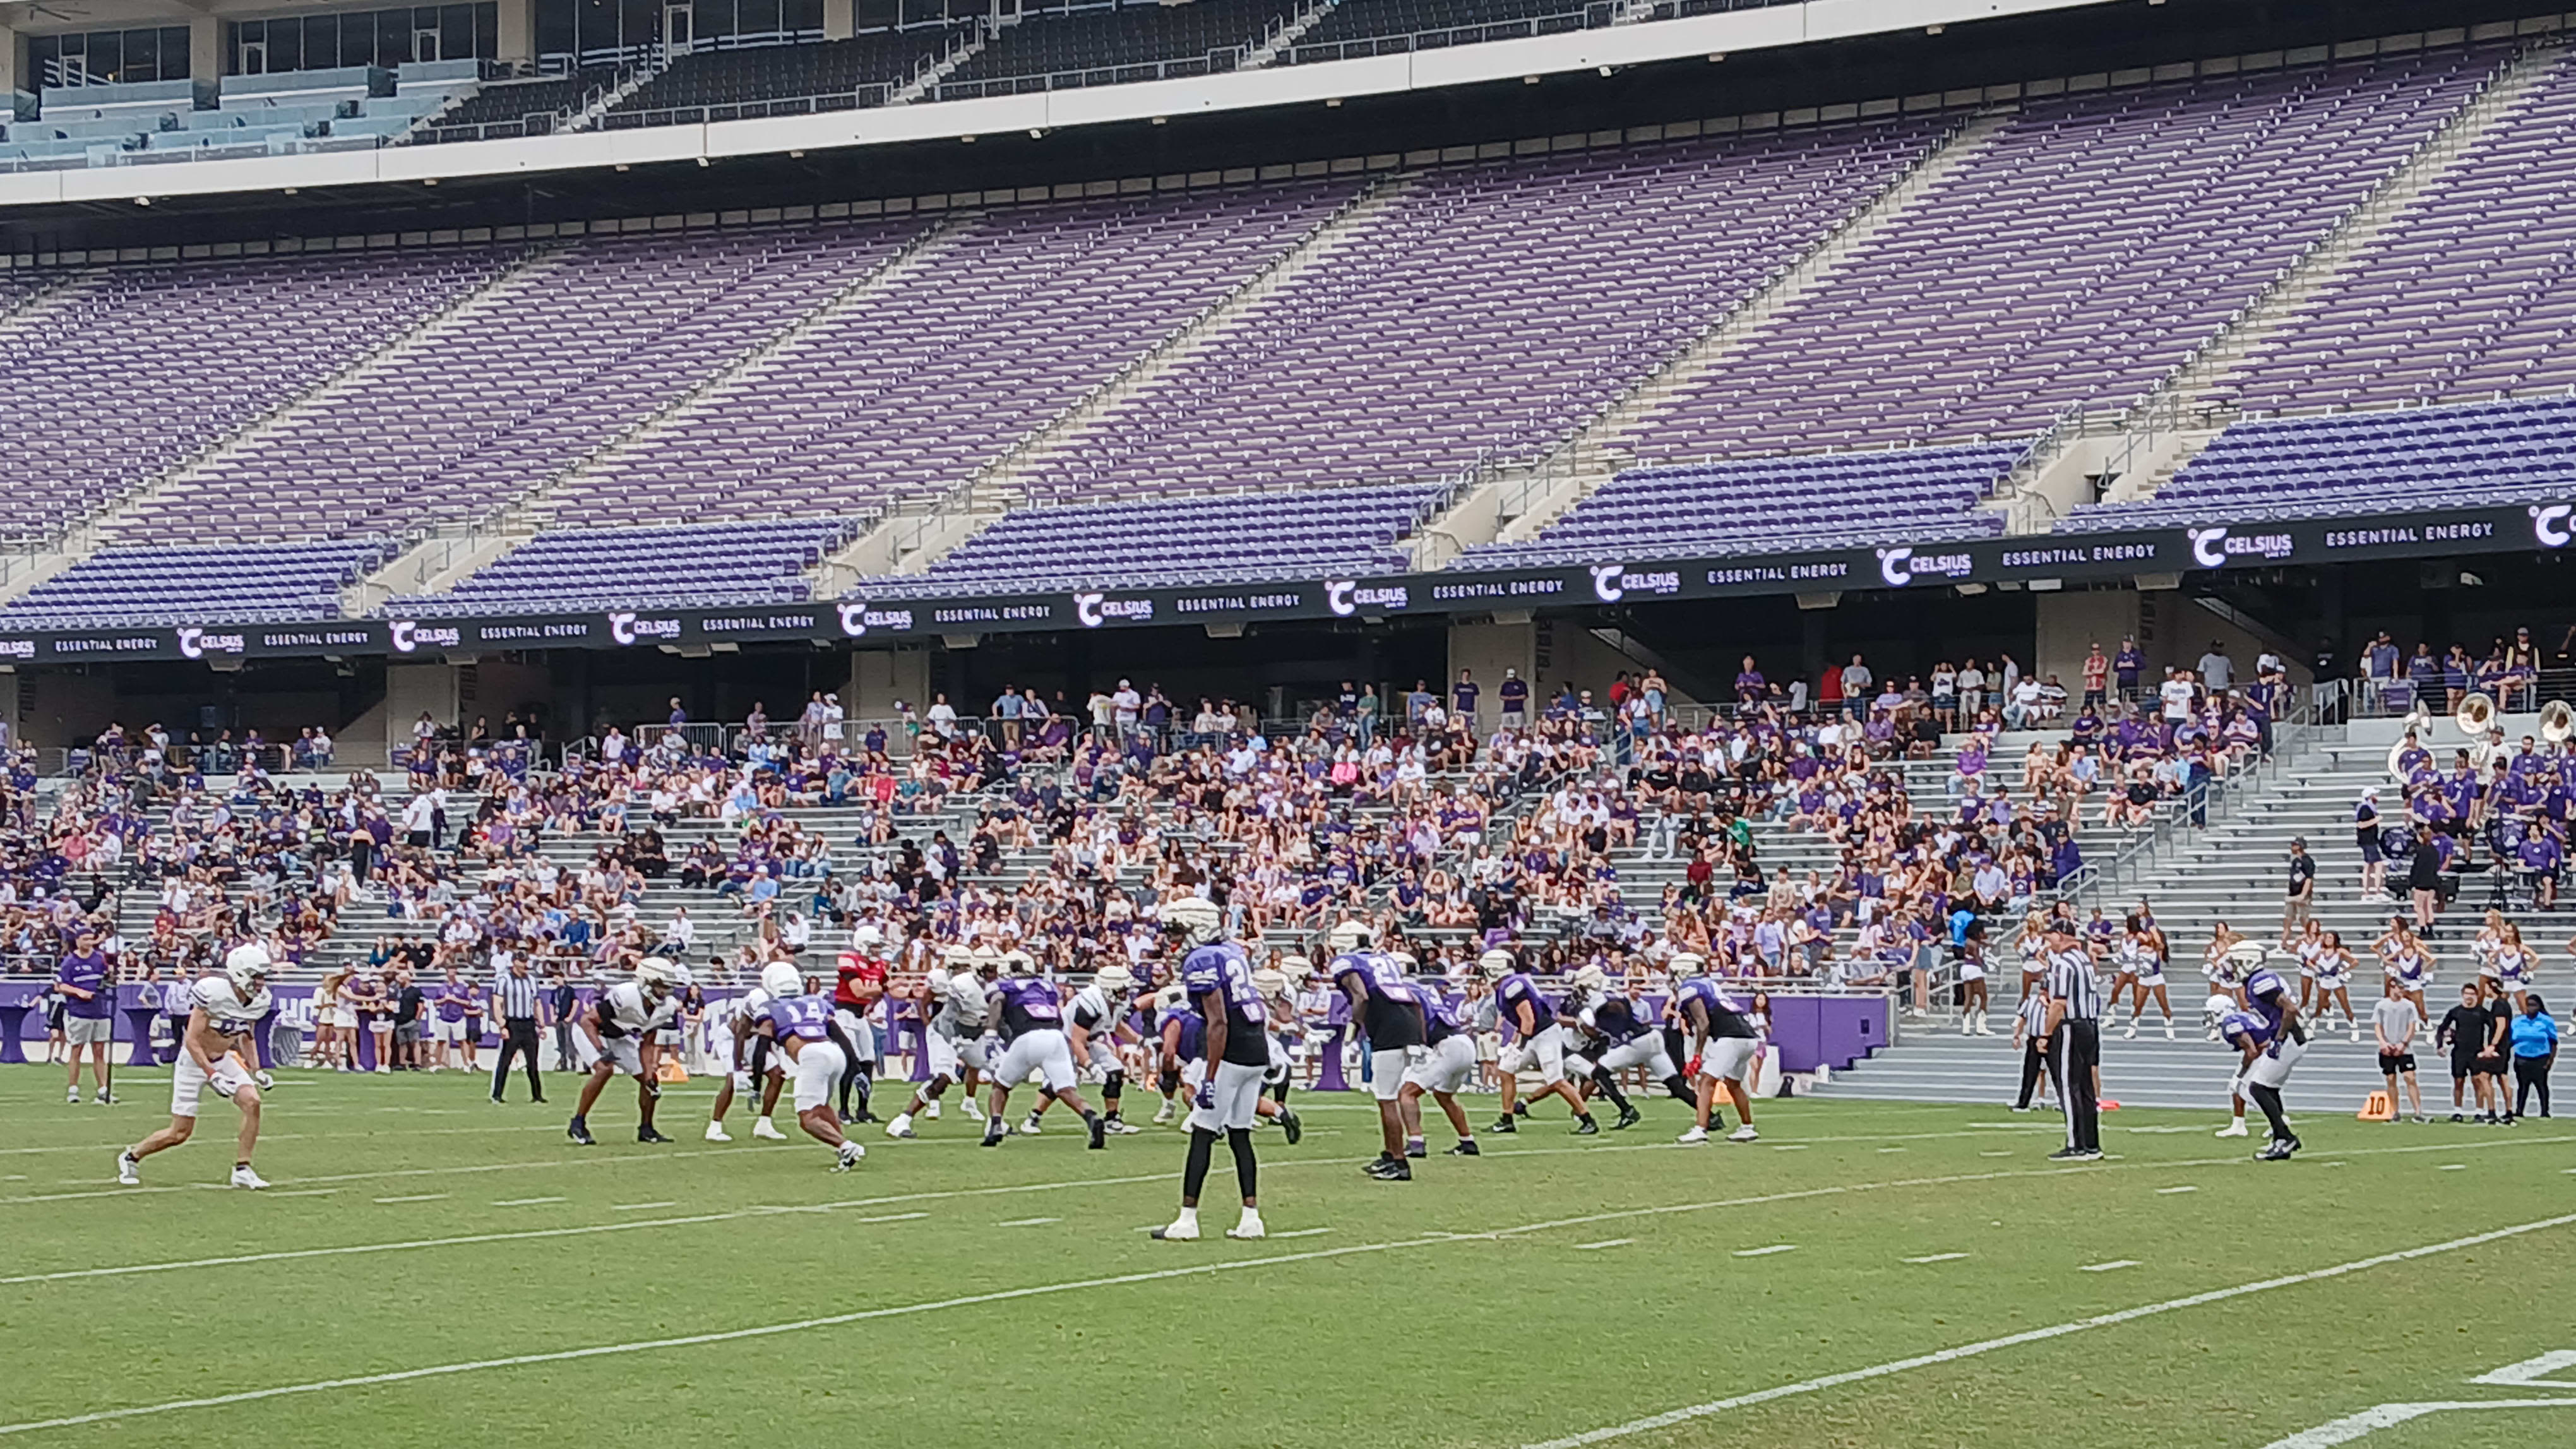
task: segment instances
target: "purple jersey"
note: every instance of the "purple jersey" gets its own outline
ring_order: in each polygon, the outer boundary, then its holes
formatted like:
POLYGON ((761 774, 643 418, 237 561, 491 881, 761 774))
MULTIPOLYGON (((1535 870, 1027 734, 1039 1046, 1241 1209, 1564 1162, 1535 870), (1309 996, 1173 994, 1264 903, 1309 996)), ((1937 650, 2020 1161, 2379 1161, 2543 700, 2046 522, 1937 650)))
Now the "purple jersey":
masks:
POLYGON ((1448 1003, 1435 994, 1425 992, 1424 1007, 1426 1031, 1426 1045, 1437 1045, 1452 1036, 1473 1035, 1467 1016, 1459 1006, 1448 1003))
POLYGON ((1204 1020, 1198 1012, 1185 1008, 1169 1008, 1163 1012, 1157 1022, 1157 1034, 1172 1023, 1179 1023, 1178 1044, 1178 1056, 1183 1063, 1200 1060, 1204 1057, 1204 1020))
POLYGON ((1591 1008, 1591 1022, 1593 1031, 1614 1045, 1628 1043, 1648 1034, 1655 1029, 1639 1017, 1632 1000, 1622 993, 1608 993, 1591 1008))
POLYGON ((1521 1026, 1519 1007, 1525 1004, 1531 1008, 1531 1019, 1540 1032, 1556 1022, 1557 1014, 1556 1004, 1540 990, 1534 978, 1526 973, 1516 973, 1505 977, 1497 984, 1495 995, 1500 1019, 1517 1033, 1521 1026))
POLYGON ((2259 1049, 2269 1049, 2278 1036, 2278 1017, 2249 1011, 2233 1011, 2222 1017, 2220 1027, 2222 1038, 2230 1042, 2249 1041, 2259 1049))
POLYGON ((442 982, 437 988, 436 1002, 439 1019, 449 1022, 460 1022, 466 1016, 469 1003, 479 1002, 472 988, 461 982, 442 982))
POLYGON ((1042 1030, 1063 1030, 1061 1003, 1052 984, 1035 977, 1007 978, 992 988, 1000 1008, 998 1018, 1000 1032, 1007 1039, 1042 1030))
POLYGON ((766 1009, 776 1035, 782 1042, 790 1036, 810 1041, 827 1040, 831 1026, 833 1006, 829 996, 818 993, 771 1000, 766 1009))
POLYGON ((1708 1020, 1708 1035, 1712 1038, 1752 1038, 1756 1033, 1738 1005, 1721 990, 1717 982, 1707 977, 1698 977, 1681 982, 1677 992, 1676 1005, 1682 1009, 1685 1026, 1689 1023, 1688 1009, 1694 1001, 1700 1005, 1708 1020))
POLYGON ((1211 993, 1220 996, 1227 1036, 1224 1059, 1237 1065, 1268 1066, 1267 1013, 1258 990, 1253 985, 1248 961, 1241 945, 1229 942, 1199 947, 1186 956, 1182 970, 1183 989, 1190 1003, 1204 1014, 1204 1001, 1211 993))
POLYGON ((1423 1044, 1423 1019, 1419 1010, 1422 998, 1392 958, 1375 952, 1356 952, 1337 957, 1332 966, 1333 980, 1347 991, 1354 982, 1360 987, 1362 1022, 1372 1050, 1393 1050, 1423 1044))

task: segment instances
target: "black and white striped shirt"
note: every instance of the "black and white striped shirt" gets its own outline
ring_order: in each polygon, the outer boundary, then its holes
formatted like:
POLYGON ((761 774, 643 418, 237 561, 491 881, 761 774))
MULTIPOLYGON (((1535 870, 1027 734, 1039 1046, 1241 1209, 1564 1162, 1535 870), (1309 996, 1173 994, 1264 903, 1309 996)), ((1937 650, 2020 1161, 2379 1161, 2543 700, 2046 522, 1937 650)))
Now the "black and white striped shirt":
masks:
POLYGON ((494 995, 500 1006, 500 1015, 505 1019, 523 1018, 533 1020, 538 1016, 537 1005, 541 988, 539 982, 532 976, 524 977, 505 972, 496 979, 494 995))
POLYGON ((2053 953, 2049 959, 2046 981, 2048 998, 2064 1003, 2064 1017, 2069 1020, 2098 1020, 2101 1009, 2100 991, 2088 953, 2078 947, 2053 953))

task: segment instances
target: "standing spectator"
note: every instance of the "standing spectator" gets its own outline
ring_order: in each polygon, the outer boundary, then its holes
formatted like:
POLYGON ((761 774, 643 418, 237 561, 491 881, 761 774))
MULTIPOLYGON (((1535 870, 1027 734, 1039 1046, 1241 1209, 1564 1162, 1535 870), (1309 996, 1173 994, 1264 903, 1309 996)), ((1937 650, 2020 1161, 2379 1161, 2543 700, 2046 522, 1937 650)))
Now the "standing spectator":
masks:
POLYGON ((463 1052, 455 1050, 465 1041, 466 1008, 473 991, 462 979, 457 967, 451 964, 445 968, 443 980, 436 987, 433 996, 435 1018, 432 1030, 438 1048, 433 1057, 433 1068, 464 1067, 463 1052))
POLYGON ((2158 692, 2161 714, 2169 728, 2178 729, 2191 718, 2196 694, 2191 671, 2170 668, 2158 692))
POLYGON ((2374 1029, 2378 1047, 2379 1067, 2387 1083, 2392 1125, 2397 1119, 2401 1078, 2414 1121, 2421 1123, 2428 1120, 2422 1106, 2412 1042, 2423 1027, 2422 1015, 2395 976, 2385 978, 2383 998, 2374 1006, 2374 1029))
POLYGON ((573 1070, 576 1056, 572 1046, 573 1016, 578 997, 574 986, 568 977, 556 976, 547 993, 556 1048, 555 1070, 573 1070))
POLYGON ((2197 671, 2206 689, 2213 695, 2224 695, 2232 686, 2235 678, 2233 661, 2226 652, 2222 641, 2213 639, 2206 653, 2197 662, 2197 671))
POLYGON ((109 1055, 114 1039, 115 988, 110 983, 106 955, 99 950, 97 930, 84 924, 75 934, 73 947, 58 962, 55 989, 63 999, 63 1030, 68 1049, 68 1104, 80 1102, 79 1081, 83 1047, 89 1048, 98 1103, 112 1104, 108 1081, 109 1055))
POLYGON ((2540 1105, 2539 1117, 2551 1117, 2548 1075, 2553 1062, 2558 1036, 2557 1026, 2537 993, 2524 993, 2521 1014, 2512 1019, 2510 1030, 2516 1086, 2514 1114, 2517 1118, 2527 1113, 2530 1097, 2536 1090, 2540 1105))
POLYGON ((1142 697, 1127 678, 1121 678, 1111 700, 1114 721, 1118 738, 1123 740, 1133 734, 1141 717, 1142 697))
POLYGON ((392 978, 393 1066, 398 1070, 418 1071, 421 1065, 425 993, 418 987, 409 967, 397 967, 392 978))
POLYGON ((2290 848, 2287 889, 2281 927, 2281 948, 2290 950, 2293 936, 2313 918, 2316 862, 2308 853, 2305 838, 2293 838, 2290 848))
POLYGON ((1477 728, 1481 687, 1474 681, 1471 669, 1461 668, 1453 692, 1452 714, 1472 732, 1477 728))
MULTIPOLYGON (((515 953, 508 970, 497 978, 492 993, 492 1010, 502 1024, 502 1045, 490 1093, 494 1103, 503 1103, 508 1076, 514 1059, 523 1055, 533 1102, 545 1103, 538 1063, 538 1032, 545 1023, 543 993, 533 976, 528 953, 515 953)), ((558 999, 570 996, 569 984, 558 987, 558 999)), ((559 1049, 568 1047, 559 1033, 559 1049)))
POLYGON ((2067 1119, 2067 1146, 2051 1155, 2052 1160, 2085 1161, 2099 1160, 2098 1086, 2100 994, 2088 951, 2078 942, 2071 924, 2062 917, 2051 921, 2046 936, 2049 958, 2046 980, 2048 1003, 2045 1027, 2057 1068, 2067 1119))
POLYGON ((2420 823, 2416 827, 2414 848, 2408 859, 2409 890, 2418 933, 2430 937, 2440 910, 2443 857, 2435 842, 2430 824, 2420 823))
MULTIPOLYGON (((2449 1009, 2434 1033, 2435 1046, 2449 1050, 2454 1109, 2450 1121, 2463 1122, 2465 1113, 2473 1112, 2480 1121, 2490 1119, 2493 1110, 2487 1077, 2479 1065, 2492 1029, 2477 984, 2468 981, 2461 986, 2460 1003, 2449 1009), (2474 1092, 2473 1104, 2468 1098, 2474 1092)), ((2391 983, 2403 987, 2398 978, 2390 977, 2391 983)))
POLYGON ((1741 667, 1734 681, 1735 693, 1739 709, 1749 709, 1759 704, 1767 691, 1767 681, 1756 666, 1754 657, 1748 654, 1742 657, 1741 667))
POLYGON ((1516 668, 1507 668, 1505 676, 1499 687, 1501 707, 1501 722, 1503 727, 1516 730, 1527 727, 1529 688, 1527 683, 1518 676, 1516 668))
POLYGON ((2365 686, 2365 699, 2367 706, 2375 710, 2385 708, 2389 688, 2398 675, 2399 651, 2388 631, 2382 630, 2364 650, 2360 663, 2365 686))
POLYGON ((1873 673, 1865 664, 1863 655, 1856 652, 1851 657, 1851 662, 1840 669, 1841 694, 1845 699, 1858 701, 1867 699, 1875 680, 1873 673))
POLYGON ((1021 722, 1024 710, 1024 702, 1014 687, 1006 685, 994 700, 989 712, 999 724, 1004 748, 1018 749, 1021 741, 1021 722))
POLYGON ((2082 704, 2085 708, 2098 710, 2106 706, 2106 684, 2112 667, 2097 640, 2092 645, 2082 668, 2083 688, 2082 704))

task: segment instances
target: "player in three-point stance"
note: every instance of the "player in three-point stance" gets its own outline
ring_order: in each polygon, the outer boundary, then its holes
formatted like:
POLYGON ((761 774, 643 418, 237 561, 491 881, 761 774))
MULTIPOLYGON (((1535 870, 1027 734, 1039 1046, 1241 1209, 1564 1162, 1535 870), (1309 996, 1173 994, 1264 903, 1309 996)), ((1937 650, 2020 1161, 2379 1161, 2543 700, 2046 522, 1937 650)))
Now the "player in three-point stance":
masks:
POLYGON ((1219 1132, 1225 1135, 1234 1159, 1242 1212, 1229 1237, 1248 1240, 1266 1235, 1258 1209, 1257 1164, 1251 1132, 1266 1101, 1262 1091, 1271 1053, 1266 1007, 1253 979, 1248 955, 1239 943, 1224 940, 1221 908, 1203 898, 1187 896, 1165 903, 1159 915, 1168 938, 1184 950, 1180 986, 1185 1002, 1201 1016, 1203 1069, 1192 1096, 1180 1211, 1173 1222, 1153 1234, 1162 1240, 1189 1240, 1199 1237, 1198 1206, 1219 1132))
POLYGON ((769 999, 755 1028, 759 1041, 754 1054, 757 1062, 772 1045, 784 1052, 793 1086, 793 1104, 804 1132, 835 1151, 834 1173, 846 1171, 865 1156, 864 1147, 844 1136, 833 1099, 854 1048, 835 1019, 833 998, 826 992, 804 993, 802 976, 790 962, 773 962, 763 970, 762 987, 769 999))
POLYGON ((1063 1010, 1053 983, 1034 974, 1034 962, 1023 956, 1023 972, 1003 977, 990 989, 985 1019, 997 1024, 1004 1046, 989 1072, 991 1095, 981 1146, 997 1147, 1010 1132, 1007 1104, 1014 1085, 1037 1077, 1043 1097, 1062 1100, 1080 1115, 1088 1130, 1090 1149, 1104 1148, 1107 1134, 1105 1120, 1083 1099, 1076 1086, 1076 1071, 1063 1023, 1063 1010))
MULTIPOLYGON (((729 1068, 717 1090, 704 1136, 706 1141, 723 1143, 732 1141, 723 1124, 737 1093, 758 1093, 752 1135, 759 1139, 786 1140, 771 1118, 787 1077, 779 1061, 760 1052, 765 1059, 762 1068, 753 1068, 758 1028, 775 998, 769 988, 770 973, 764 970, 762 981, 746 992, 729 1024, 731 1043, 729 1068)), ((800 977, 793 982, 795 991, 802 991, 800 977)))
POLYGON ((1539 1097, 1558 1096, 1565 1100, 1575 1117, 1578 1136, 1599 1130, 1577 1090, 1565 1077, 1566 1036, 1555 1002, 1545 995, 1534 977, 1518 970, 1514 956, 1497 948, 1480 956, 1480 970, 1495 983, 1493 998, 1499 1021, 1510 1026, 1516 1034, 1513 1043, 1503 1049, 1498 1060, 1503 1113, 1492 1129, 1500 1134, 1517 1131, 1516 1116, 1527 1114, 1528 1103, 1516 1103, 1518 1074, 1534 1070, 1543 1079, 1539 1097))
POLYGON ((1745 1078, 1760 1038, 1744 1013, 1707 975, 1705 958, 1691 952, 1674 956, 1669 969, 1675 984, 1674 1010, 1689 1041, 1691 1058, 1696 1064, 1696 1123, 1677 1140, 1688 1145, 1707 1141, 1718 1091, 1723 1088, 1735 1106, 1742 1124, 1728 1137, 1731 1141, 1750 1142, 1758 1139, 1745 1078))
POLYGON ((657 1131, 653 1120, 660 1089, 654 1075, 659 1053, 645 1050, 656 1032, 676 1021, 680 996, 690 982, 686 970, 663 957, 646 957, 638 963, 633 978, 607 986, 588 1008, 577 1013, 572 1039, 577 1065, 588 1071, 566 1134, 578 1145, 596 1145, 585 1119, 607 1084, 619 1074, 633 1077, 637 1081, 640 1123, 636 1135, 639 1142, 662 1143, 672 1140, 657 1131))
POLYGON ((260 1129, 263 1090, 273 1085, 268 1072, 254 1068, 253 1033, 274 1008, 274 998, 266 983, 272 961, 266 948, 253 942, 228 951, 222 971, 197 980, 174 1069, 171 1122, 117 1156, 119 1183, 138 1185, 140 1160, 191 1140, 198 1116, 202 1090, 208 1086, 233 1102, 242 1114, 229 1186, 257 1190, 269 1186, 255 1171, 251 1161, 260 1129))
POLYGON ((1421 1158, 1427 1155, 1420 1102, 1426 1092, 1434 1098, 1459 1138, 1448 1155, 1480 1156, 1468 1117, 1455 1095, 1477 1074, 1476 1029, 1471 1020, 1427 993, 1424 1008, 1428 1055, 1405 1069, 1396 1101, 1406 1134, 1405 1157, 1421 1158))

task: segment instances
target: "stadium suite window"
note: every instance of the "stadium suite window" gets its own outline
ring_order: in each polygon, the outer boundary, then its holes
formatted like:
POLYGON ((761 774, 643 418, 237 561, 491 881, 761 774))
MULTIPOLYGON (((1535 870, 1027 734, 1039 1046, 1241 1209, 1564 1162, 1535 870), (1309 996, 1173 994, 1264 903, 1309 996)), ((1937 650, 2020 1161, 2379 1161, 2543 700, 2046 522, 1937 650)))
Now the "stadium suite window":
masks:
POLYGON ((190 78, 190 44, 186 27, 160 27, 143 29, 85 32, 29 37, 26 71, 38 90, 94 84, 130 83, 190 78))
POLYGON ((492 59, 498 53, 498 4, 480 2, 227 22, 222 49, 226 74, 250 75, 375 65, 389 68, 420 60, 492 59))
POLYGON ((946 24, 992 13, 992 5, 974 0, 854 0, 854 28, 861 32, 946 24))
POLYGON ((551 69, 641 61, 653 57, 667 41, 692 50, 817 42, 823 39, 823 0, 538 0, 534 15, 539 63, 551 69))

